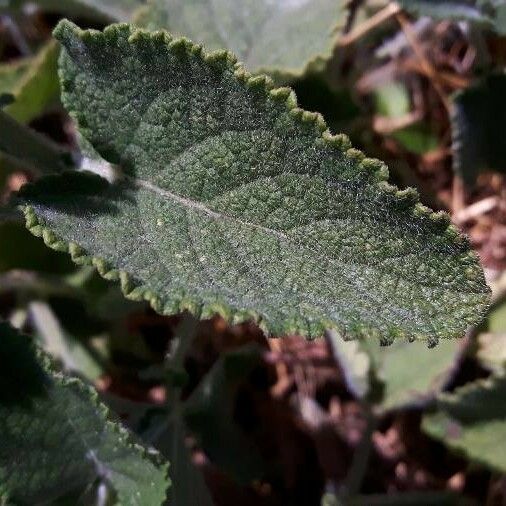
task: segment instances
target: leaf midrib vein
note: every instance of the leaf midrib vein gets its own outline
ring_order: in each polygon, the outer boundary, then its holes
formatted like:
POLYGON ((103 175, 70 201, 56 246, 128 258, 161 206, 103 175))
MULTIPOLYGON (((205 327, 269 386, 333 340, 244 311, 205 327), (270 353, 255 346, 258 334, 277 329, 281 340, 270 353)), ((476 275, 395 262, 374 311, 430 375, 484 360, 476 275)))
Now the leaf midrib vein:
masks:
MULTIPOLYGON (((251 227, 288 242, 293 242, 293 238, 279 231, 223 214, 212 209, 203 204, 169 191, 142 179, 125 175, 122 177, 135 187, 147 190, 178 203, 188 209, 193 209, 201 212, 219 221, 228 221, 240 224, 246 227, 251 227)), ((344 269, 340 269, 342 275, 358 293, 379 307, 383 304, 374 297, 367 291, 363 289, 346 274, 344 269)), ((393 311, 402 320, 406 317, 401 311, 393 311)), ((431 308, 434 309, 434 303, 427 297, 426 301, 431 308)), ((325 259, 331 264, 334 264, 337 260, 330 258, 325 259)), ((389 321, 380 317, 378 313, 377 317, 383 320, 385 324, 390 325, 389 321)), ((418 320, 418 317, 408 309, 404 309, 411 314, 418 320)), ((321 254, 315 250, 310 250, 317 255, 321 254)), ((302 247, 301 243, 296 246, 302 247)))

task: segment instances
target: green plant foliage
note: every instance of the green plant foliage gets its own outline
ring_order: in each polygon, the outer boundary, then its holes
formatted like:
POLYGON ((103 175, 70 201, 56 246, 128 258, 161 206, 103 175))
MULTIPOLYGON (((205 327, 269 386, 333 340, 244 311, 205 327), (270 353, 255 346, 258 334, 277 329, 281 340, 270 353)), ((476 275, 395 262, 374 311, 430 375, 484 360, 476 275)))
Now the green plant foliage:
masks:
POLYGON ((207 54, 185 39, 173 39, 166 33, 151 34, 125 25, 113 25, 103 32, 83 31, 64 20, 54 32, 65 48, 61 62, 63 101, 79 125, 82 134, 107 161, 121 167, 121 174, 113 184, 93 175, 71 172, 25 186, 17 199, 24 207, 28 228, 56 250, 69 251, 77 263, 94 263, 105 278, 121 280, 124 293, 131 298, 149 300, 156 311, 167 315, 187 309, 203 318, 219 313, 236 322, 254 318, 266 331, 278 335, 292 332, 311 337, 321 336, 325 328, 336 327, 345 338, 377 337, 388 343, 399 337, 432 340, 461 336, 467 326, 476 322, 486 305, 489 293, 475 255, 444 213, 434 213, 418 203, 414 190, 399 191, 385 181, 389 172, 382 162, 368 159, 351 147, 345 135, 331 136, 320 116, 299 109, 289 88, 274 89, 266 77, 251 77, 227 51, 207 54))
POLYGON ((482 333, 478 337, 478 344, 477 357, 483 367, 490 370, 497 375, 502 375, 506 374, 506 300, 502 300, 496 304, 487 317, 487 331, 482 333))
POLYGON ((282 77, 301 75, 310 67, 314 69, 322 67, 322 63, 331 57, 336 39, 338 25, 343 22, 345 15, 343 0, 221 0, 210 2, 206 0, 151 0, 137 21, 149 29, 166 29, 179 36, 186 36, 212 50, 226 48, 234 52, 250 71, 264 71, 282 77))
MULTIPOLYGON (((400 118, 410 113, 411 109, 410 97, 405 86, 399 83, 395 82, 378 88, 375 92, 376 108, 378 113, 383 116, 390 118, 400 118)), ((439 141, 437 137, 427 125, 420 121, 418 121, 407 126, 392 131, 390 135, 394 139, 406 150, 420 155, 437 148, 439 141)))
POLYGON ((5 245, 17 245, 17 248, 4 247, 0 248, 0 272, 5 272, 14 269, 20 269, 32 271, 38 271, 42 273, 62 274, 67 273, 75 268, 74 264, 70 261, 67 256, 48 249, 38 240, 31 235, 22 224, 14 221, 0 222, 0 244, 5 245))
POLYGON ((59 93, 59 85, 57 73, 57 65, 58 49, 54 41, 49 43, 34 57, 24 58, 14 62, 0 65, 0 93, 12 94, 14 101, 3 110, 20 123, 27 123, 41 114, 51 105, 58 101, 59 93))
POLYGON ((460 388, 450 394, 441 394, 437 402, 437 412, 424 416, 422 427, 427 434, 441 441, 452 449, 465 453, 468 458, 504 472, 506 468, 506 454, 502 443, 506 437, 506 378, 499 378, 477 381, 460 388))
POLYGON ((424 347, 422 343, 410 343, 399 341, 387 349, 380 347, 377 342, 370 340, 364 343, 372 358, 376 376, 383 386, 382 397, 378 405, 379 411, 387 411, 408 406, 421 406, 426 404, 436 396, 450 381, 457 367, 463 343, 459 340, 445 341, 441 342, 436 353, 424 347), (412 365, 416 359, 416 368, 412 365))
POLYGON ((260 361, 260 350, 254 343, 228 352, 223 353, 183 405, 184 418, 187 426, 198 438, 199 442, 206 453, 213 462, 243 483, 247 484, 262 473, 262 462, 255 448, 249 444, 247 438, 238 428, 234 420, 233 401, 239 385, 260 361), (225 446, 222 441, 228 441, 225 446))
POLYGON ((0 110, 0 151, 7 160, 11 161, 16 168, 23 168, 38 173, 52 173, 70 169, 74 166, 71 154, 49 139, 15 120, 11 116, 0 110))
POLYGON ((493 5, 495 9, 494 22, 494 26, 495 30, 498 34, 502 36, 506 35, 506 3, 502 0, 490 0, 493 5))
POLYGON ((464 20, 479 23, 484 25, 493 26, 493 18, 495 11, 492 1, 488 0, 398 0, 398 3, 407 11, 412 14, 419 16, 428 16, 440 20, 452 19, 457 20, 464 20))
POLYGON ((97 481, 104 482, 122 505, 150 506, 164 503, 169 482, 166 476, 167 466, 159 462, 144 449, 132 441, 132 437, 118 424, 108 420, 107 408, 98 402, 96 392, 77 379, 67 378, 53 370, 48 359, 35 349, 29 338, 19 334, 4 323, 0 323, 0 355, 2 366, 0 373, 0 431, 2 438, 0 445, 0 476, 1 490, 14 504, 30 504, 54 501, 65 494, 82 491, 97 481))
MULTIPOLYGON (((123 21, 129 21, 133 15, 135 11, 143 5, 143 0, 33 0, 28 3, 35 4, 42 9, 49 12, 53 11, 73 17, 83 17, 100 21, 112 22, 123 21)), ((18 8, 27 3, 27 0, 7 0, 7 7, 11 9, 18 8)))
POLYGON ((506 75, 497 75, 491 74, 480 83, 463 91, 456 96, 454 101, 452 119, 452 132, 453 148, 455 153, 454 160, 455 169, 467 183, 473 183, 480 171, 487 170, 506 171, 506 144, 503 138, 503 125, 506 120, 506 102, 504 98, 506 91, 506 75))
POLYGON ((185 440, 187 434, 181 413, 175 411, 169 419, 165 436, 159 445, 164 448, 164 455, 168 458, 171 463, 172 479, 177 486, 171 487, 169 491, 169 504, 172 506, 186 506, 190 505, 201 506, 213 506, 214 502, 201 472, 197 469, 192 461, 190 452, 186 445, 185 440))
POLYGON ((81 376, 91 381, 95 381, 103 374, 103 370, 98 362, 79 339, 64 330, 48 303, 38 300, 29 303, 29 314, 37 335, 40 339, 44 350, 61 363, 62 367, 66 372, 77 373, 81 376))

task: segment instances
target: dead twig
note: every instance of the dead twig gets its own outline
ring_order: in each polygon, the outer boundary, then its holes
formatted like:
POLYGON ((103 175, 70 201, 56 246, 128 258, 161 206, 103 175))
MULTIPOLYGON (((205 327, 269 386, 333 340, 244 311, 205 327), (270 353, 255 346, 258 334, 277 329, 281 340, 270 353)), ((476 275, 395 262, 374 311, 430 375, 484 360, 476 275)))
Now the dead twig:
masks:
POLYGON ((426 73, 449 115, 451 110, 451 105, 441 85, 439 75, 427 58, 417 39, 417 37, 413 30, 409 21, 404 13, 399 10, 395 15, 413 50, 420 62, 425 73, 426 73))
POLYGON ((491 196, 474 203, 471 205, 462 209, 453 215, 453 220, 458 224, 462 224, 466 222, 476 218, 491 211, 496 208, 500 201, 499 197, 495 196, 491 196))
POLYGON ((352 30, 341 37, 338 41, 338 45, 343 46, 349 45, 362 37, 367 33, 387 20, 401 12, 401 7, 396 3, 394 2, 389 4, 378 12, 352 30))

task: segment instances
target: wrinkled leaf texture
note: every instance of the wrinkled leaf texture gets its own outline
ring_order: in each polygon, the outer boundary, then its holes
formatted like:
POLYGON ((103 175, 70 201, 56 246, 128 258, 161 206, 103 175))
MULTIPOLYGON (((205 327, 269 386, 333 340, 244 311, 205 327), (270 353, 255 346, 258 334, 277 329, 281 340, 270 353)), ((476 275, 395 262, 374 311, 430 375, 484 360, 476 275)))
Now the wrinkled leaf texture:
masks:
POLYGON ((265 331, 277 335, 295 333, 315 338, 329 328, 337 328, 344 338, 377 337, 387 344, 397 338, 431 340, 461 336, 467 326, 477 322, 487 303, 488 291, 477 258, 444 213, 434 213, 417 202, 416 190, 400 191, 386 182, 388 170, 382 162, 366 158, 342 135, 332 136, 320 115, 300 110, 290 88, 275 88, 266 76, 251 76, 228 51, 207 53, 186 39, 174 39, 165 32, 151 33, 125 25, 112 25, 103 32, 84 31, 65 20, 54 31, 63 46, 60 72, 64 103, 77 122, 83 135, 106 161, 119 166, 120 176, 111 184, 96 176, 75 172, 43 179, 25 187, 17 198, 25 211, 28 228, 53 248, 69 252, 77 263, 94 263, 105 278, 120 280, 126 296, 149 300, 154 309, 165 315, 188 310, 202 318, 218 313, 233 322, 255 319, 265 331))

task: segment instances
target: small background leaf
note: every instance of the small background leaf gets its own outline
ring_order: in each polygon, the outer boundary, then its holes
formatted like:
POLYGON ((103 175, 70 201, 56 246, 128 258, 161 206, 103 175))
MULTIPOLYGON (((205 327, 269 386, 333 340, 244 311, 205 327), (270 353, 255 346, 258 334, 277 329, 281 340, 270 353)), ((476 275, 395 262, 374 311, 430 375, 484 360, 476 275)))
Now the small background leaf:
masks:
POLYGON ((506 374, 506 300, 502 299, 496 303, 487 318, 487 331, 482 333, 478 337, 478 344, 477 357, 483 367, 491 371, 496 375, 502 375, 506 374))
POLYGON ((349 391, 357 398, 362 399, 366 397, 369 391, 369 377, 371 366, 371 360, 369 356, 363 349, 362 343, 357 341, 344 341, 340 335, 335 331, 328 331, 326 336, 334 356, 343 373, 345 383, 349 391))
MULTIPOLYGON (((126 22, 130 20, 136 10, 143 5, 143 0, 44 0, 37 0, 29 2, 49 12, 57 12, 69 16, 89 18, 105 22, 116 22, 121 21, 126 22)), ((25 0, 10 0, 9 8, 14 9, 20 7, 28 2, 25 0)))
POLYGON ((345 14, 343 0, 278 0, 274 2, 267 0, 220 0, 212 2, 205 0, 150 0, 147 7, 141 15, 138 21, 149 29, 166 29, 177 35, 185 36, 205 45, 210 50, 226 48, 234 52, 250 71, 267 71, 276 75, 298 75, 304 72, 310 64, 322 67, 322 61, 330 57, 335 43, 337 27, 344 22, 345 14))
POLYGON ((0 93, 8 93, 14 97, 13 103, 4 108, 5 112, 21 123, 27 123, 46 111, 49 106, 58 103, 59 95, 59 82, 57 74, 57 65, 58 47, 54 40, 43 47, 35 57, 23 58, 12 63, 7 63, 0 65, 0 93))
POLYGON ((380 346, 377 342, 370 340, 363 343, 365 347, 371 355, 374 366, 376 376, 383 385, 382 397, 378 407, 385 411, 410 406, 417 406, 424 405, 432 399, 448 384, 456 369, 458 360, 465 342, 460 340, 444 340, 440 342, 436 352, 430 349, 423 343, 409 343, 400 341, 387 348, 380 346))
POLYGON ((83 490, 97 480, 111 486, 121 504, 134 506, 163 504, 168 484, 165 465, 156 464, 141 447, 134 443, 125 429, 107 420, 107 409, 97 401, 97 393, 79 380, 65 378, 51 370, 48 360, 35 353, 28 337, 19 335, 4 323, 0 323, 0 357, 3 365, 0 374, 0 431, 2 435, 0 446, 0 480, 10 499, 17 503, 29 503, 55 500, 65 494, 83 490))
POLYGON ((504 472, 506 468, 506 454, 503 443, 506 438, 506 378, 499 378, 479 381, 464 386, 449 394, 441 394, 437 400, 437 412, 424 416, 422 427, 425 432, 451 448, 467 455, 470 459, 504 472))
POLYGON ((493 26, 493 16, 495 12, 491 2, 487 0, 398 0, 398 2, 404 9, 412 14, 419 16, 428 16, 440 20, 450 19, 471 21, 490 26, 493 26))

